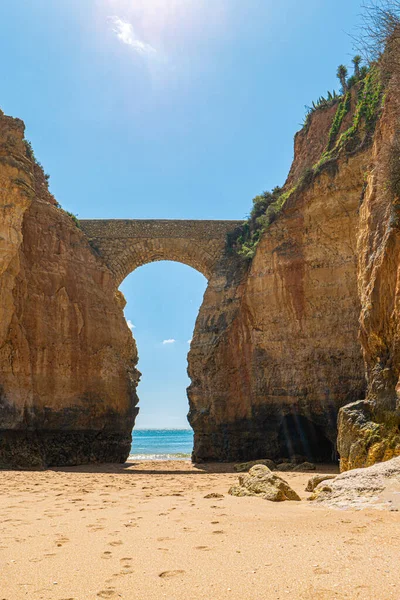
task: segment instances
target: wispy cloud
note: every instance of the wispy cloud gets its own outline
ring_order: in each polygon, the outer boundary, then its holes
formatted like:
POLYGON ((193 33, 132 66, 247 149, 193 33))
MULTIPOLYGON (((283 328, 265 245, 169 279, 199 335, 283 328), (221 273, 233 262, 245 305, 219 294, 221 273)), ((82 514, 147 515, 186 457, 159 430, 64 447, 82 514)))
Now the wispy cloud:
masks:
POLYGON ((192 338, 188 340, 187 343, 190 345, 192 341, 192 338))
POLYGON ((117 16, 110 16, 109 20, 112 25, 112 30, 121 42, 131 47, 134 51, 143 56, 148 55, 156 54, 156 49, 149 44, 139 39, 135 33, 132 24, 117 16))
POLYGON ((132 331, 135 327, 135 326, 132 322, 132 321, 128 319, 127 322, 128 328, 132 331))
POLYGON ((170 339, 163 340, 163 345, 170 344, 172 344, 176 342, 176 340, 172 338, 170 339))

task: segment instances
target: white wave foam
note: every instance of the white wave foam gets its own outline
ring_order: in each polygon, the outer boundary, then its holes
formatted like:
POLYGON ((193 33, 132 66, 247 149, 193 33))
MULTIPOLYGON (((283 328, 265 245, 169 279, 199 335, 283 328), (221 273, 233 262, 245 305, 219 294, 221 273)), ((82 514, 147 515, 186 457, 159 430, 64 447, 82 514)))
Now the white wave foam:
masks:
POLYGON ((165 460, 190 460, 191 455, 183 453, 177 453, 175 454, 130 454, 127 460, 158 460, 162 461, 165 460))

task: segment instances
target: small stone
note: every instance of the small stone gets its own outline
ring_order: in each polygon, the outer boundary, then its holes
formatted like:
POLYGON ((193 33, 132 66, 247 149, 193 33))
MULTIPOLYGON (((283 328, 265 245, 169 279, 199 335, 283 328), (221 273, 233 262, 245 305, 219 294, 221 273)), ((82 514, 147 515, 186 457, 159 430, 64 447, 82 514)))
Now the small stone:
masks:
POLYGON ((305 489, 306 490, 304 491, 313 492, 316 487, 323 481, 334 479, 337 475, 327 474, 317 474, 312 477, 309 480, 305 489))
POLYGON ((308 462, 304 462, 295 466, 293 470, 297 472, 307 471, 311 471, 316 470, 316 466, 314 463, 308 462))
POLYGON ((270 470, 275 470, 276 466, 275 462, 269 459, 257 459, 259 460, 247 461, 249 462, 239 463, 234 465, 234 470, 237 472, 247 472, 254 466, 259 464, 267 466, 270 470))
POLYGON ((307 459, 305 456, 299 455, 294 455, 292 456, 291 457, 290 462, 297 465, 303 463, 307 461, 307 459))
POLYGON ((295 466, 295 464, 290 462, 283 462, 285 463, 280 463, 277 468, 277 470, 285 472, 286 471, 290 471, 294 470, 295 466))

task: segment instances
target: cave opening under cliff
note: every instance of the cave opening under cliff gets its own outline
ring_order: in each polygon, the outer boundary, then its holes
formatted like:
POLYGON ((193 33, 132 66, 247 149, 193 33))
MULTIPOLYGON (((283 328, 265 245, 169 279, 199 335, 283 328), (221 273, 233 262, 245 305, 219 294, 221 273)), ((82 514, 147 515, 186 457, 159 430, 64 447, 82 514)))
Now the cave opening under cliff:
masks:
POLYGON ((278 436, 279 452, 282 457, 291 459, 297 455, 303 457, 312 462, 333 462, 335 455, 335 449, 333 443, 329 440, 320 427, 304 416, 296 414, 290 414, 283 417, 279 429, 278 436))

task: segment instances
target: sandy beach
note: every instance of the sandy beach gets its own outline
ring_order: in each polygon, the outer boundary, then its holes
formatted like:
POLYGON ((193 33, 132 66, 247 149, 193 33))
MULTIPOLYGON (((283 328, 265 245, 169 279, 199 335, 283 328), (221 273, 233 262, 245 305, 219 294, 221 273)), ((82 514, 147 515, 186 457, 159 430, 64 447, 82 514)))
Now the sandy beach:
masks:
POLYGON ((257 498, 228 496, 228 488, 238 480, 230 465, 208 465, 195 467, 189 461, 144 462, 69 468, 36 472, 0 471, 0 599, 89 600, 101 598, 191 600, 249 599, 253 600, 306 599, 320 600, 337 599, 383 600, 400 598, 400 513, 368 509, 363 511, 327 509, 307 501, 308 493, 304 491, 310 473, 285 473, 281 474, 301 496, 302 502, 273 503, 257 498))

